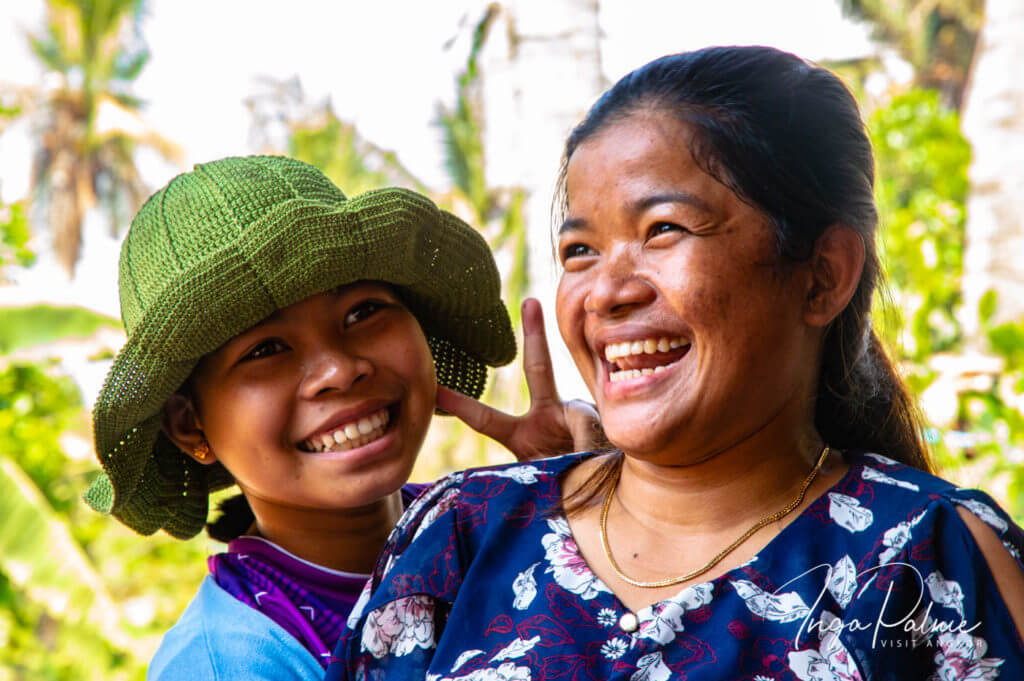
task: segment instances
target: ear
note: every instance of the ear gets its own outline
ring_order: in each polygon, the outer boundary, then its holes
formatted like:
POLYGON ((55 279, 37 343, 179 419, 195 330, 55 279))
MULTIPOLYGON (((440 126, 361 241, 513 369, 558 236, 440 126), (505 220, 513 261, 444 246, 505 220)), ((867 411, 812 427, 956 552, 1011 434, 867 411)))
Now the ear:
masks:
POLYGON ((202 443, 207 442, 195 407, 191 399, 179 393, 173 393, 164 405, 162 417, 162 429, 169 439, 181 449, 184 453, 200 463, 206 465, 211 464, 217 461, 215 453, 211 450, 202 458, 198 457, 195 453, 202 443))
POLYGON ((859 283, 865 260, 865 247, 861 235, 851 228, 840 224, 833 224, 818 238, 810 263, 810 283, 804 313, 804 322, 815 327, 825 327, 843 311, 852 297, 859 283))

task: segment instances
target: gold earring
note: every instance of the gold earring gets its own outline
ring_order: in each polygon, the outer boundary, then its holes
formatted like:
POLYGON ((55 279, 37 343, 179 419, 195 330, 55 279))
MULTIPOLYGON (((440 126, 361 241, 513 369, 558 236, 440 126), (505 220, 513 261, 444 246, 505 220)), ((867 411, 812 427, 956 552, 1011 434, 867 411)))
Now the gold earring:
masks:
POLYGON ((205 439, 201 439, 199 443, 196 447, 193 453, 195 457, 201 461, 205 459, 208 454, 209 456, 210 450, 209 445, 205 439))

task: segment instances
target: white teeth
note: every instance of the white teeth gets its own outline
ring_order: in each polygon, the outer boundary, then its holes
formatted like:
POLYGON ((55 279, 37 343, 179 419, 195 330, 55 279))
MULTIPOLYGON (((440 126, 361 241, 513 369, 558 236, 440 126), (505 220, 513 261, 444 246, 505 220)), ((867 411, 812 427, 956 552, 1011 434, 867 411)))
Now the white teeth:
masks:
POLYGON ((658 373, 662 372, 666 370, 666 367, 663 365, 659 365, 654 368, 653 373, 658 373))
POLYGON ((620 358, 632 355, 651 354, 658 352, 664 352, 681 347, 685 344, 681 337, 671 339, 666 337, 652 338, 641 340, 608 344, 605 348, 605 356, 608 362, 613 362, 620 358))
POLYGON ((357 420, 338 427, 332 432, 315 436, 303 443, 308 450, 318 452, 323 452, 331 450, 345 450, 364 445, 382 436, 389 422, 389 414, 386 408, 357 420))

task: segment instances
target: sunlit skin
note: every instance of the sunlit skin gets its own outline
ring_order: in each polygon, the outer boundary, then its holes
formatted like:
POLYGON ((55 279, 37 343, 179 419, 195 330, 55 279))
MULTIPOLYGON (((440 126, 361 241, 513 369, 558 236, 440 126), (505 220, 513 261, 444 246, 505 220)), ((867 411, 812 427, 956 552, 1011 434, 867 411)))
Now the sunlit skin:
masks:
MULTIPOLYGON (((810 262, 794 265, 780 263, 769 218, 698 167, 688 152, 690 130, 686 125, 656 110, 645 110, 613 123, 580 145, 570 159, 567 176, 568 216, 559 233, 558 250, 564 267, 556 300, 560 332, 595 400, 608 438, 627 455, 609 518, 609 536, 619 564, 635 579, 652 580, 682 574, 703 565, 763 516, 782 508, 794 498, 823 444, 813 425, 813 399, 824 330, 851 298, 863 261, 863 247, 851 229, 828 229, 810 262), (612 383, 604 351, 607 343, 681 336, 685 345, 662 356, 665 372, 612 383)), ((598 537, 596 507, 569 519, 581 551, 596 572, 629 607, 639 608, 671 595, 682 586, 639 590, 617 578, 604 558, 598 537)), ((746 561, 799 512, 799 508, 780 523, 762 529, 713 570, 691 581, 705 581, 746 561)), ((846 468, 836 459, 820 475, 801 508, 834 483, 846 468)), ((571 492, 594 466, 589 461, 567 477, 563 491, 571 492)))
POLYGON ((418 322, 387 284, 362 282, 313 296, 283 309, 202 359, 192 375, 191 397, 175 396, 165 410, 165 429, 186 452, 194 452, 200 437, 208 441, 211 452, 202 463, 221 462, 231 473, 257 516, 253 532, 314 563, 351 572, 369 572, 380 549, 403 509, 398 490, 409 477, 432 416, 437 385, 431 353, 418 322), (392 418, 382 439, 344 452, 308 452, 302 441, 332 425, 386 407, 392 418))

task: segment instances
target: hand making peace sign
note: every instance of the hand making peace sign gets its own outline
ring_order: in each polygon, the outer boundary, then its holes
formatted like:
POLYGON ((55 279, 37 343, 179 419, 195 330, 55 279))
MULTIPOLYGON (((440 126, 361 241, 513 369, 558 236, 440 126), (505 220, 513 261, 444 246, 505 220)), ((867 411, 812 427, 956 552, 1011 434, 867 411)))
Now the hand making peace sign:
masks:
POLYGON ((530 408, 523 416, 515 416, 499 411, 472 398, 442 386, 438 386, 437 407, 454 415, 478 432, 495 440, 511 451, 520 462, 576 451, 584 451, 608 446, 597 411, 593 405, 581 400, 561 401, 557 393, 550 354, 546 340, 541 305, 536 299, 530 298, 523 302, 522 317, 524 333, 524 370, 530 397, 530 408))

